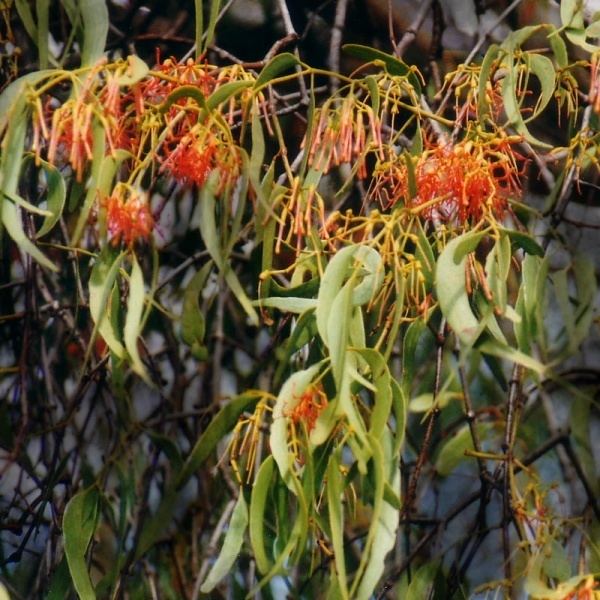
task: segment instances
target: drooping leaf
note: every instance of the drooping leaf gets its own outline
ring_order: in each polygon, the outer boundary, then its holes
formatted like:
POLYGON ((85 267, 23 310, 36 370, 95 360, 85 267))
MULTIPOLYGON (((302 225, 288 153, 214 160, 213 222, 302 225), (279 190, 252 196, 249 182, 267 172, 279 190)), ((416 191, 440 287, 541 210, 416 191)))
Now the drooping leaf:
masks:
POLYGON ((256 565, 260 573, 266 573, 272 568, 272 561, 269 559, 265 550, 265 529, 267 525, 265 521, 265 512, 267 504, 268 493, 270 489, 274 467, 274 461, 273 456, 268 456, 261 465, 257 474, 252 490, 249 520, 249 532, 253 553, 253 557, 256 562, 256 565))
POLYGON ((79 8, 83 24, 83 46, 81 52, 81 62, 82 66, 90 66, 97 62, 103 55, 109 27, 109 19, 107 3, 103 0, 80 0, 79 4, 79 8))
POLYGON ((144 306, 145 290, 142 270, 134 254, 132 256, 132 268, 129 281, 129 295, 127 305, 127 313, 124 326, 123 334, 125 347, 130 358, 132 367, 135 373, 146 382, 150 386, 154 386, 141 359, 138 348, 138 341, 140 337, 143 324, 142 317, 144 306))
POLYGON ((237 502, 236 502, 222 547, 218 557, 200 588, 201 593, 210 593, 216 586, 230 571, 241 549, 245 532, 248 524, 248 512, 242 489, 240 491, 237 502))
POLYGON ((227 101, 232 97, 236 95, 243 90, 252 87, 253 83, 252 81, 234 81, 225 84, 217 88, 206 100, 206 107, 209 112, 215 109, 221 104, 227 101))
POLYGON ((339 454, 336 450, 330 457, 327 469, 327 496, 329 519, 329 524, 331 532, 331 538, 333 549, 336 574, 341 596, 345 600, 349 599, 344 547, 344 528, 343 530, 344 513, 342 500, 343 494, 343 484, 340 471, 340 459, 339 454))
POLYGON ((86 561, 87 550, 96 527, 98 503, 98 494, 95 487, 91 487, 76 494, 67 504, 63 518, 63 532, 65 553, 68 565, 76 592, 81 600, 95 600, 96 596, 88 571, 86 561))
POLYGON ((258 325, 259 321, 258 315, 235 273, 229 264, 228 257, 221 246, 218 229, 215 216, 216 206, 215 190, 217 173, 213 173, 209 179, 199 192, 200 212, 199 229, 209 254, 223 275, 226 282, 239 303, 244 309, 253 325, 258 325))
POLYGON ((191 347, 192 354, 200 360, 204 360, 207 355, 207 351, 204 346, 205 324, 205 319, 199 305, 199 298, 212 268, 212 261, 209 261, 198 271, 190 281, 187 286, 184 293, 181 317, 181 333, 183 342, 191 347))
POLYGON ((44 267, 56 272, 59 270, 57 265, 51 262, 27 236, 23 229, 19 212, 17 208, 12 202, 5 198, 2 204, 2 222, 11 238, 24 252, 28 254, 44 267))
POLYGON ((288 429, 289 415, 301 400, 302 395, 311 384, 322 367, 320 362, 306 369, 293 373, 282 386, 274 406, 269 441, 270 449, 282 479, 293 493, 295 489, 290 477, 291 468, 295 459, 290 451, 288 441, 288 429))
POLYGON ((470 306, 466 288, 466 280, 465 271, 467 258, 466 253, 473 250, 481 238, 479 233, 470 232, 461 235, 449 242, 440 255, 436 266, 435 283, 435 289, 442 313, 446 318, 449 325, 465 346, 472 346, 480 334, 482 329, 470 306), (460 248, 465 254, 457 263, 455 257, 456 251, 460 248))
POLYGON ((246 410, 252 411, 261 396, 256 393, 245 393, 231 400, 224 406, 211 421, 196 442, 177 477, 177 488, 180 489, 199 468, 206 459, 215 449, 218 443, 234 426, 241 414, 246 410))
POLYGON ((64 208, 66 196, 66 187, 62 175, 58 169, 46 161, 42 161, 41 164, 45 172, 47 185, 47 206, 50 213, 45 219, 41 227, 38 231, 36 237, 39 238, 51 231, 60 218, 64 208))
POLYGON ((99 333, 110 349, 118 358, 123 358, 125 351, 110 317, 110 312, 105 309, 109 306, 109 297, 121 264, 124 254, 114 252, 110 247, 106 247, 97 258, 91 273, 89 283, 89 307, 95 330, 99 333))
POLYGON ((36 0, 37 33, 37 42, 39 57, 39 65, 41 69, 46 69, 48 66, 49 54, 49 0, 36 0))

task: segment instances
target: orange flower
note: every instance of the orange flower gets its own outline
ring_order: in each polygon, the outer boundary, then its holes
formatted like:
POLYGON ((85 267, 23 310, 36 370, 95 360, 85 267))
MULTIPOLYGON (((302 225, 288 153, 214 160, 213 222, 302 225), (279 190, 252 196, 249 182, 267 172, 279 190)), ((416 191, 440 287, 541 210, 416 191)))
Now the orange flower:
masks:
POLYGON ((309 433, 314 429, 318 417, 328 404, 326 395, 320 387, 310 386, 300 395, 297 403, 292 410, 286 413, 296 427, 299 423, 303 423, 309 433))
POLYGON ((126 186, 118 184, 110 197, 105 200, 107 223, 112 245, 116 245, 122 242, 131 247, 136 240, 148 240, 153 230, 154 222, 146 197, 126 186), (129 191, 128 197, 123 193, 123 189, 129 191))
POLYGON ((485 217, 502 219, 508 207, 508 197, 519 196, 521 192, 519 177, 521 173, 517 164, 517 156, 510 145, 513 140, 505 137, 490 142, 474 141, 460 142, 454 145, 438 145, 428 149, 417 159, 414 169, 416 195, 411 197, 409 186, 409 176, 404 158, 394 160, 386 165, 377 177, 372 193, 386 209, 403 199, 407 207, 419 212, 427 219, 438 219, 445 222, 456 221, 461 224, 479 221, 485 217))
POLYGON ((178 181, 184 185, 196 185, 200 187, 204 184, 212 171, 217 170, 219 174, 219 181, 217 193, 220 193, 237 179, 240 173, 240 156, 237 147, 219 129, 208 126, 198 124, 190 133, 183 136, 176 144, 172 151, 168 151, 168 144, 165 145, 167 157, 161 167, 161 171, 165 171, 178 181))

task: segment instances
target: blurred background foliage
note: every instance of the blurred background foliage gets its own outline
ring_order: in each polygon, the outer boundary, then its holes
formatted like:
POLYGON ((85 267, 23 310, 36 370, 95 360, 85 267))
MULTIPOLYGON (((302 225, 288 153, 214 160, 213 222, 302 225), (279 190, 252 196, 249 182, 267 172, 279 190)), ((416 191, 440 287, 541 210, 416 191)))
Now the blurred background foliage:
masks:
POLYGON ((0 95, 2 255, 0 261, 0 577, 11 598, 323 598, 594 598, 600 566, 598 362, 598 171, 600 5, 575 1, 251 0, 193 2, 0 0, 0 95))

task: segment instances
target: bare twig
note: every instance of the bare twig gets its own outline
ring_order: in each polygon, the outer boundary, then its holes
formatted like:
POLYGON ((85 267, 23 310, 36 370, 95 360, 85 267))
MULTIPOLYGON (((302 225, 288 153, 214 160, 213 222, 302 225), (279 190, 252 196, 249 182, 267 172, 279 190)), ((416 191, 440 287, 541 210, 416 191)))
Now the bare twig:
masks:
MULTIPOLYGON (((336 9, 334 22, 331 33, 328 62, 329 69, 335 74, 339 73, 340 69, 340 50, 343 32, 346 19, 348 0, 337 0, 336 9)), ((335 94, 339 87, 339 80, 334 74, 330 79, 330 85, 331 93, 335 94)))
POLYGON ((419 30, 423 24, 432 4, 433 0, 425 0, 421 5, 419 10, 412 23, 402 36, 397 45, 394 46, 393 52, 396 57, 402 58, 403 54, 408 47, 415 39, 419 30))

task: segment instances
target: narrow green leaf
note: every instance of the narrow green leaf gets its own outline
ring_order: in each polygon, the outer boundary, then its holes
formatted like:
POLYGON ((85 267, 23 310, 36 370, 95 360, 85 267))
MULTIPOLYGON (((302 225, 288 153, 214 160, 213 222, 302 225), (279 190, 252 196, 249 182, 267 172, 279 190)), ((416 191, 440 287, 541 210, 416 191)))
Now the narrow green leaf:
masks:
POLYGON ((183 467, 177 478, 177 489, 181 488, 200 467, 206 459, 215 449, 219 441, 232 430, 240 416, 246 410, 252 411, 261 396, 256 393, 247 393, 230 400, 216 415, 198 439, 185 462, 183 467))
MULTIPOLYGON (((70 572, 66 556, 63 555, 63 557, 51 577, 46 595, 44 600, 63 600, 68 597, 72 589, 70 572)), ((3 599, 0 593, 0 600, 11 600, 8 595, 3 599)))
POLYGON ((401 76, 405 76, 417 94, 421 94, 421 86, 419 81, 413 70, 405 63, 396 57, 377 49, 367 46, 356 44, 346 44, 341 47, 344 52, 352 56, 368 62, 374 62, 378 61, 383 63, 387 71, 392 75, 401 76))
POLYGON ((436 267, 436 277, 435 289, 442 313, 462 343, 467 346, 472 346, 481 333, 481 327, 471 308, 466 289, 466 279, 465 275, 466 261, 466 253, 474 248, 472 244, 476 245, 481 238, 481 233, 466 233, 449 242, 440 255, 436 267), (455 258, 456 250, 460 248, 465 251, 464 257, 457 263, 455 258))
POLYGON ((268 456, 261 465, 257 474, 252 490, 250 506, 249 525, 249 532, 253 555, 259 572, 265 574, 272 568, 272 562, 268 557, 265 550, 265 545, 264 536, 266 526, 265 515, 268 493, 270 489, 274 466, 274 461, 273 456, 268 456))
POLYGON ((511 126, 531 144, 538 147, 546 149, 552 149, 551 145, 535 138, 529 131, 523 118, 517 96, 517 87, 519 84, 519 77, 511 56, 508 72, 502 81, 501 90, 504 104, 504 108, 508 119, 507 125, 511 126))
POLYGON ((220 105, 239 93, 241 91, 249 88, 253 86, 253 81, 234 81, 225 84, 217 88, 206 100, 206 106, 207 110, 211 111, 215 109, 220 105))
POLYGON ((235 273, 231 268, 222 248, 215 216, 216 206, 215 190, 217 173, 213 173, 206 184, 200 189, 199 208, 200 212, 199 227, 204 243, 211 257, 224 276, 226 282, 239 303, 244 309, 253 325, 257 326, 259 322, 258 315, 235 273))
POLYGON ((541 377, 545 376, 547 372, 547 368, 537 360, 512 347, 496 339, 490 338, 483 340, 477 344, 477 349, 484 353, 511 361, 531 370, 541 377))
POLYGON ((207 110, 206 98, 198 87, 191 85, 184 85, 175 88, 167 97, 159 107, 159 112, 166 113, 174 103, 178 102, 180 99, 188 97, 193 99, 201 109, 207 110))
POLYGON ((203 52, 202 37, 204 29, 204 19, 203 10, 204 0, 194 0, 195 16, 195 52, 196 60, 202 57, 203 52))
POLYGON ((526 55, 526 64, 529 70, 538 78, 541 88, 541 93, 538 98, 535 108, 531 116, 523 121, 526 122, 535 119, 546 107, 554 95, 556 78, 556 73, 552 61, 546 56, 529 51, 526 55))
POLYGON ((402 356, 402 388, 407 396, 410 394, 412 380, 416 373, 417 368, 416 359, 416 352, 418 344, 423 332, 427 329, 426 323, 421 319, 417 319, 411 323, 407 329, 403 339, 402 356))
MULTIPOLYGON (((93 205, 102 194, 100 188, 100 182, 101 174, 105 171, 109 171, 114 168, 116 171, 116 164, 114 159, 110 156, 105 155, 106 146, 105 141, 105 132, 103 126, 98 120, 94 120, 92 127, 92 155, 91 172, 89 178, 86 195, 83 205, 80 210, 75 228, 70 243, 73 247, 77 245, 87 224, 93 205)), ((105 175, 103 179, 109 179, 105 175)))
POLYGON ((94 600, 96 597, 87 568, 86 555, 88 547, 96 527, 98 503, 98 494, 95 487, 91 487, 76 494, 67 504, 63 518, 63 532, 65 553, 68 565, 76 592, 81 600, 94 600))
POLYGON ((531 255, 540 256, 544 256, 544 251, 531 235, 520 231, 509 229, 502 229, 501 231, 509 236, 512 243, 519 247, 527 253, 531 255))
POLYGON ((383 262, 378 252, 371 247, 360 245, 346 246, 337 252, 326 267, 319 290, 316 314, 319 333, 326 345, 329 341, 328 334, 328 324, 331 316, 339 323, 340 315, 332 312, 333 302, 340 291, 345 280, 349 278, 355 278, 355 286, 352 293, 352 306, 358 306, 368 303, 381 287, 383 280, 383 262))
POLYGON ((201 593, 210 593, 216 586, 230 571, 241 549, 245 532, 248 524, 248 512, 242 489, 240 490, 237 502, 234 508, 227 532, 225 537, 221 551, 217 559, 200 588, 201 593))
POLYGON ((283 480, 291 491, 295 493, 295 488, 291 479, 291 470, 294 458, 289 450, 288 439, 288 426, 289 420, 288 416, 301 399, 303 394, 313 381, 322 367, 322 363, 318 363, 308 368, 292 374, 282 386, 274 406, 270 434, 269 443, 273 457, 283 480))
POLYGON ((51 231, 61 217, 64 208, 66 197, 66 188, 64 180, 58 169, 46 161, 42 161, 41 164, 45 172, 47 185, 47 206, 50 213, 45 219, 36 237, 39 238, 51 231))
POLYGON ((109 305, 109 297, 123 258, 123 253, 117 254, 107 246, 98 257, 90 275, 89 286, 89 303, 90 313, 95 326, 95 330, 99 333, 113 353, 119 358, 124 358, 125 350, 119 339, 110 317, 110 311, 106 310, 109 305))
POLYGON ((37 42, 39 57, 39 65, 40 69, 45 69, 48 67, 49 49, 49 4, 48 0, 36 0, 37 32, 37 42))
POLYGON ((57 265, 51 262, 31 241, 26 235, 23 229, 20 216, 17 207, 7 199, 2 202, 2 221, 9 235, 22 251, 28 254, 44 267, 56 272, 59 270, 57 265))
POLYGON ((179 449, 175 442, 167 436, 155 431, 148 432, 148 436, 152 442, 168 459, 172 467, 175 472, 180 472, 183 462, 179 449))
POLYGON ((204 54, 209 46, 213 43, 214 39, 214 34, 220 10, 221 0, 210 0, 210 8, 209 19, 207 27, 205 32, 202 37, 204 37, 204 42, 202 46, 203 50, 202 53, 204 54))
POLYGON ((21 22, 24 26, 27 33, 37 46, 38 43, 38 37, 37 26, 34 19, 30 4, 27 0, 15 0, 14 4, 21 22))
POLYGON ((400 491, 400 470, 397 463, 397 457, 391 453, 392 445, 389 432, 385 431, 379 439, 369 436, 373 451, 373 463, 375 470, 376 489, 374 493, 374 504, 371 524, 368 535, 363 560, 365 568, 354 597, 360 600, 367 600, 372 597, 374 591, 384 571, 386 557, 393 548, 396 541, 396 533, 399 525, 400 491), (392 496, 392 502, 388 501, 388 496, 392 496))
POLYGON ((195 274, 188 284, 184 292, 181 316, 181 334, 183 342, 191 347, 192 352, 197 359, 204 360, 207 355, 207 351, 204 346, 205 324, 205 317, 200 309, 199 300, 200 296, 204 288, 213 265, 212 261, 209 261, 195 274))
POLYGON ((254 84, 254 89, 258 91, 259 90, 281 74, 299 63, 298 59, 294 54, 288 53, 281 53, 272 58, 262 70, 254 84))
POLYGON ((83 46, 81 52, 81 62, 82 66, 90 66, 96 63, 103 55, 109 27, 109 19, 107 3, 103 0, 80 0, 79 7, 83 24, 83 46))
POLYGON ((500 46, 493 44, 487 50, 481 65, 478 85, 477 108, 478 119, 483 122, 490 116, 491 108, 487 93, 491 78, 493 68, 501 53, 500 46))
POLYGON ((340 471, 340 461, 339 452, 335 450, 332 454, 327 467, 327 495, 329 522, 331 533, 331 538, 333 549, 336 574, 342 598, 349 600, 345 559, 344 545, 343 511, 343 484, 340 471))
POLYGON ((134 254, 132 256, 132 269, 129 281, 129 295, 127 305, 127 313, 123 333, 124 341, 134 372, 150 386, 154 386, 141 359, 138 349, 138 340, 141 334, 145 294, 143 275, 141 268, 134 254))
POLYGON ((318 304, 318 300, 307 298, 283 297, 271 297, 258 300, 253 302, 253 305, 265 308, 274 308, 285 312, 289 312, 301 314, 308 310, 315 309, 318 304))
MULTIPOLYGON (((7 125, 22 117, 18 116, 24 107, 24 92, 28 86, 36 84, 56 73, 54 69, 35 71, 24 75, 12 82, 4 89, 0 95, 0 135, 4 131, 7 125)), ((14 154, 11 158, 15 159, 14 154)))

